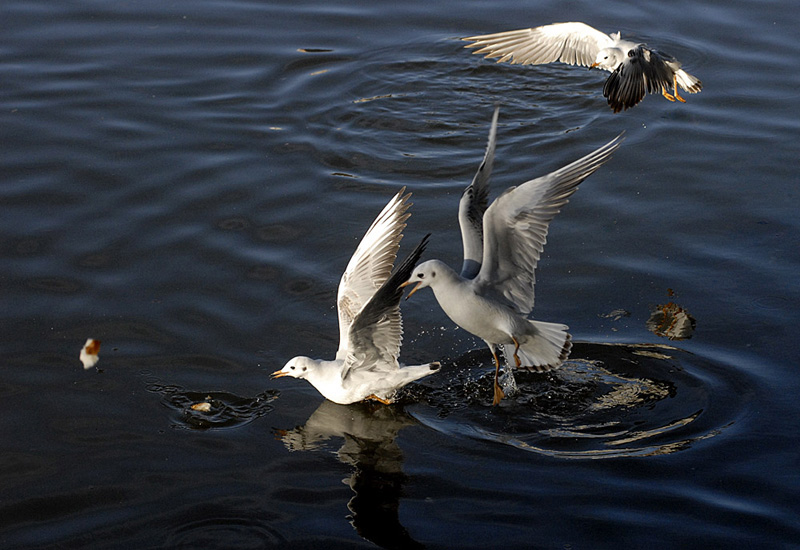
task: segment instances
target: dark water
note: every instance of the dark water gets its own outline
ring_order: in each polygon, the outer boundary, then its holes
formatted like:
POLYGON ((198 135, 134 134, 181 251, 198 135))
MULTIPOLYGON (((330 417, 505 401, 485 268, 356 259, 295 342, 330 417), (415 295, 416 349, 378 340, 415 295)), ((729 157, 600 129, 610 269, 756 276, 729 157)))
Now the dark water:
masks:
POLYGON ((0 299, 2 303, 0 545, 4 548, 230 548, 304 547, 473 548, 800 547, 798 315, 800 259, 798 209, 798 11, 791 2, 497 2, 96 2, 8 1, 0 6, 0 299), (480 342, 454 327, 426 291, 405 304, 404 363, 443 360, 443 371, 407 389, 397 407, 332 405, 301 380, 270 381, 267 375, 297 353, 332 358, 338 334, 333 303, 339 276, 362 234, 391 195, 406 185, 416 199, 403 251, 432 231, 428 256, 460 263, 455 204, 483 154, 492 106, 501 103, 493 194, 573 160, 625 130, 628 138, 614 160, 587 181, 553 223, 538 274, 536 318, 569 324, 576 343, 571 360, 554 375, 518 375, 516 392, 498 408, 490 407, 490 358, 480 342), (578 68, 495 65, 463 50, 457 37, 566 20, 583 20, 605 31, 632 34, 678 57, 706 86, 679 106, 652 95, 633 110, 613 116, 601 95, 603 74, 578 68), (653 332, 671 303, 696 320, 691 339, 670 340, 653 332), (88 337, 102 340, 99 369, 83 370, 77 355, 88 337))

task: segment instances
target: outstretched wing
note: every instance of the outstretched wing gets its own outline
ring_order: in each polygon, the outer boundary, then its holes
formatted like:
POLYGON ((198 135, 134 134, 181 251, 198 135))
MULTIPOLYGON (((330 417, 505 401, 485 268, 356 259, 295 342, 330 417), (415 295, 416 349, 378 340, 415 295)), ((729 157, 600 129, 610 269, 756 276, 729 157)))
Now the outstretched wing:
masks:
POLYGON ((615 113, 634 106, 642 100, 646 93, 658 93, 673 86, 673 73, 680 68, 680 63, 672 57, 657 51, 649 49, 644 44, 638 44, 627 52, 627 55, 621 64, 613 71, 604 84, 603 93, 615 113))
POLYGON ((507 61, 513 64, 542 64, 558 61, 572 65, 589 66, 594 62, 598 52, 602 49, 613 45, 614 41, 610 36, 586 24, 578 22, 548 24, 540 27, 463 38, 462 40, 474 42, 464 47, 469 48, 478 48, 473 54, 485 54, 485 58, 497 58, 498 63, 507 61))
POLYGON ((402 320, 399 304, 403 294, 403 289, 400 285, 409 279, 413 270, 425 249, 430 235, 426 235, 413 251, 404 260, 366 304, 351 325, 348 334, 347 354, 345 360, 345 367, 342 374, 343 382, 353 371, 362 370, 399 369, 398 360, 402 338, 402 320))
POLYGON ((622 141, 622 133, 613 140, 586 156, 552 173, 511 188, 492 203, 484 217, 484 249, 483 264, 475 282, 484 293, 488 293, 514 307, 520 314, 527 315, 534 307, 535 270, 546 240, 549 224, 575 191, 580 183, 609 160, 622 141))
POLYGON ((499 105, 494 111, 485 155, 471 183, 464 191, 460 200, 458 218, 461 231, 464 257, 461 273, 462 278, 470 279, 474 278, 480 270, 483 252, 483 216, 488 206, 489 184, 493 166, 496 143, 496 134, 499 111, 499 105))
POLYGON ((396 257, 405 223, 410 214, 406 212, 411 204, 408 200, 412 194, 403 195, 406 188, 402 188, 387 204, 369 228, 350 260, 341 278, 338 289, 337 302, 340 336, 337 359, 344 359, 348 352, 350 328, 355 319, 375 293, 389 278, 396 257))

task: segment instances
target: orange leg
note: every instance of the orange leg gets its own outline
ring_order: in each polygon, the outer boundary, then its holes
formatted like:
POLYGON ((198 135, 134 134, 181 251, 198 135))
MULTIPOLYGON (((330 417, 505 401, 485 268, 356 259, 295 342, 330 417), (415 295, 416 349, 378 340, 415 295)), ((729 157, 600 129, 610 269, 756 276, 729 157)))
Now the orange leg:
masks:
POLYGON ((512 335, 512 340, 515 345, 513 356, 515 363, 518 368, 521 366, 521 361, 519 358, 518 353, 520 345, 518 341, 512 335))
POLYGON ((673 76, 673 80, 674 98, 679 101, 685 104, 686 100, 679 95, 678 90, 677 77, 675 73, 673 76))
POLYGON ((372 400, 377 401, 385 405, 389 405, 392 404, 392 400, 384 399, 379 397, 374 394, 371 394, 364 399, 367 400, 372 400))
POLYGON ((675 100, 675 98, 673 95, 669 94, 667 89, 666 87, 662 87, 662 95, 668 100, 672 102, 676 101, 675 100))
POLYGON ((505 395, 499 385, 498 378, 499 380, 499 368, 500 364, 496 353, 494 349, 491 349, 495 364, 496 370, 495 369, 494 385, 494 389, 493 406, 498 405, 505 395))

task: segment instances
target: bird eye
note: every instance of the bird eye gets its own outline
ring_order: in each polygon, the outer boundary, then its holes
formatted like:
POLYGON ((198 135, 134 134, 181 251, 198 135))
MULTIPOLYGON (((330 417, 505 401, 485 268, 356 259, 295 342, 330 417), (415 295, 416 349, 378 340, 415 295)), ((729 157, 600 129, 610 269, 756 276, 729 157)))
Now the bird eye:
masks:
POLYGON ((290 370, 295 370, 295 366, 293 364, 291 367, 290 365, 290 370))
POLYGON ((423 279, 424 277, 424 273, 418 273, 417 277, 420 279, 423 279))

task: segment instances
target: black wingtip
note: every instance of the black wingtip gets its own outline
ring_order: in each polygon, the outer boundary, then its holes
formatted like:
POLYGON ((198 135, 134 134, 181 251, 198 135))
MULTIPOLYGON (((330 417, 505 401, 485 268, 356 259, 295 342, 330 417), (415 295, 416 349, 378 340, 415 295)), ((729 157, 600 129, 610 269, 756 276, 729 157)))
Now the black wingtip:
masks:
POLYGON ((426 247, 430 237, 429 232, 415 248, 401 263, 364 306, 354 320, 350 330, 359 330, 372 324, 377 323, 389 308, 399 305, 404 289, 400 285, 408 280, 426 247))
POLYGON ((408 274, 406 281, 410 277, 410 273, 417 264, 419 260, 426 248, 432 233, 428 233, 423 238, 419 244, 415 248, 403 261, 397 271, 407 270, 408 274))
POLYGON ((418 264, 420 259, 428 244, 431 234, 432 233, 427 233, 411 253, 404 259, 391 276, 392 283, 386 282, 389 284, 399 285, 405 282, 409 279, 414 268, 418 264))

